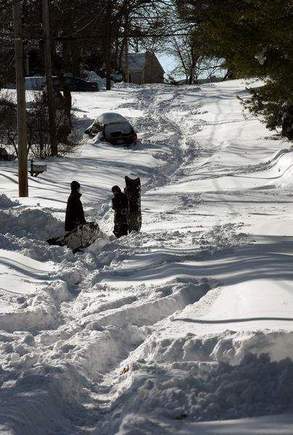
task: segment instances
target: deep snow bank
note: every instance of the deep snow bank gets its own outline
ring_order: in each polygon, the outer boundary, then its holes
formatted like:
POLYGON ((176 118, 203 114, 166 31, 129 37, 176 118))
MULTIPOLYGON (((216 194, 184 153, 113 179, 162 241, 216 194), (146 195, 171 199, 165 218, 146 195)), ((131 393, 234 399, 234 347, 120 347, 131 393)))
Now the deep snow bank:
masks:
POLYGON ((48 239, 51 236, 63 234, 63 223, 54 218, 49 210, 48 211, 34 208, 18 207, 18 203, 10 201, 4 194, 0 199, 0 226, 2 234, 9 233, 19 237, 28 237, 33 239, 44 240, 48 239))
POLYGON ((112 412, 113 421, 107 421, 95 433, 104 435, 117 433, 122 434, 145 433, 160 433, 159 425, 152 431, 152 424, 148 421, 146 416, 151 416, 153 420, 167 419, 184 421, 189 422, 248 417, 274 414, 293 411, 293 362, 288 359, 277 362, 271 362, 268 356, 263 355, 259 357, 248 353, 239 365, 233 366, 222 363, 214 365, 206 363, 197 363, 190 361, 174 363, 165 366, 153 364, 148 366, 143 360, 136 362, 132 368, 132 381, 120 398, 112 412), (128 420, 128 414, 136 415, 131 425, 128 420))
POLYGON ((54 236, 62 235, 64 232, 64 224, 53 216, 52 212, 48 209, 43 209, 35 207, 20 206, 18 202, 10 200, 6 195, 2 195, 0 201, 0 226, 1 230, 0 237, 0 249, 18 251, 36 260, 43 261, 60 259, 65 256, 70 257, 70 253, 61 248, 47 245, 46 240, 54 236))

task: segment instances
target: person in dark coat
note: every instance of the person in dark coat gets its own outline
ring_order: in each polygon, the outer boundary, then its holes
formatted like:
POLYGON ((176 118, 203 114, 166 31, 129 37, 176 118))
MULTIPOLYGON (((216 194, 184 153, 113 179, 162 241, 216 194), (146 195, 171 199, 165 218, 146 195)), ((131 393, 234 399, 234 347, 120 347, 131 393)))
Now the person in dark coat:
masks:
POLYGON ((82 204, 80 199, 81 197, 80 188, 80 184, 76 181, 72 181, 71 186, 71 193, 68 199, 67 204, 65 222, 65 231, 67 232, 75 230, 80 224, 85 224, 86 222, 85 218, 82 204))
POLYGON ((123 236, 128 234, 128 202, 127 197, 121 190, 119 186, 114 186, 112 189, 113 194, 112 203, 112 208, 115 212, 114 217, 114 228, 113 232, 116 237, 119 238, 123 236))

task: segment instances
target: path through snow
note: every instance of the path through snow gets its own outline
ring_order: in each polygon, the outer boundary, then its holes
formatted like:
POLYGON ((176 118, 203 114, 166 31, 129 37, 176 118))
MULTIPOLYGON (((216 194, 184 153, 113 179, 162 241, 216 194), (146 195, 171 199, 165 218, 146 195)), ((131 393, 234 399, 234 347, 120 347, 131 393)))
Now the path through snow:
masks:
POLYGON ((104 111, 115 110, 130 118, 140 133, 141 142, 134 150, 116 149, 92 140, 86 141, 72 156, 50 161, 48 173, 30 181, 31 198, 16 202, 16 168, 14 162, 0 166, 1 195, 0 200, 0 282, 2 297, 0 321, 0 341, 2 370, 0 428, 10 434, 147 434, 192 433, 212 427, 196 426, 196 421, 247 417, 292 411, 292 386, 293 366, 292 359, 293 303, 291 256, 293 239, 289 236, 292 216, 291 182, 293 155, 280 140, 275 140, 256 119, 244 117, 237 95, 245 92, 243 82, 234 81, 216 85, 174 88, 167 86, 121 88, 108 93, 75 95, 80 127, 104 111), (47 246, 45 239, 61 230, 69 182, 75 178, 81 182, 87 215, 99 221, 103 230, 110 234, 113 216, 109 206, 111 185, 123 183, 124 175, 140 176, 143 181, 143 231, 75 255, 64 248, 47 246), (264 352, 272 358, 259 357, 264 352))

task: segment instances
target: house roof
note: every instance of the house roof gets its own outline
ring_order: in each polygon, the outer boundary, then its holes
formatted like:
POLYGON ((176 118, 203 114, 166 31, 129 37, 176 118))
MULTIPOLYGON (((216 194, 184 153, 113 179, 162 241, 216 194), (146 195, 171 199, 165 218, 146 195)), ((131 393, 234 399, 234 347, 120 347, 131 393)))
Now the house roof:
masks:
POLYGON ((144 53, 129 53, 128 56, 128 67, 130 72, 141 72, 143 71, 145 67, 147 62, 149 62, 150 56, 153 57, 156 61, 158 65, 162 70, 163 73, 165 71, 164 70, 157 57, 154 52, 148 51, 144 53))

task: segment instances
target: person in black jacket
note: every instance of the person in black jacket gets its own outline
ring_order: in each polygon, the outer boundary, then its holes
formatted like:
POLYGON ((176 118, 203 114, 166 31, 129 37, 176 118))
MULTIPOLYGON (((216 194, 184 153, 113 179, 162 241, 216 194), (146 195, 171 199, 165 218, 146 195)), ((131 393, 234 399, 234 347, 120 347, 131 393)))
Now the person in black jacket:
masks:
POLYGON ((123 236, 128 234, 128 202, 127 197, 121 190, 119 186, 114 186, 112 189, 113 194, 112 203, 112 208, 115 212, 114 217, 114 228, 113 232, 116 237, 119 238, 123 236))
POLYGON ((86 222, 85 218, 82 204, 80 199, 81 197, 80 188, 80 184, 76 181, 72 181, 71 186, 71 193, 68 199, 67 204, 65 222, 65 231, 67 232, 75 230, 80 224, 85 224, 86 222))

